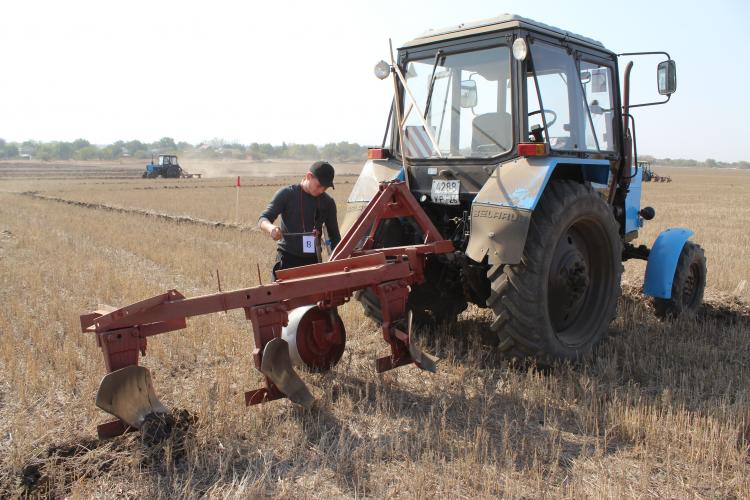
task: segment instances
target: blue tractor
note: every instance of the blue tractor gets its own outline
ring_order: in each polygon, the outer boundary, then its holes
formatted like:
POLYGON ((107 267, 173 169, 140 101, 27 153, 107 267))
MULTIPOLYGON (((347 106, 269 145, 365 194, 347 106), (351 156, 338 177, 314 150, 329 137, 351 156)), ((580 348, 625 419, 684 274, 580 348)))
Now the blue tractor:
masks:
MULTIPOLYGON (((629 104, 631 60, 624 69, 621 89, 619 56, 637 57, 643 53, 615 54, 593 39, 517 16, 507 16, 430 31, 403 45, 389 64, 383 61, 374 68, 378 78, 393 78, 396 93, 382 147, 372 149, 349 198, 344 230, 351 226, 384 181, 404 181, 444 238, 454 241, 453 254, 428 256, 425 285, 413 287, 407 303, 417 319, 429 322, 453 319, 471 303, 492 309, 499 350, 515 357, 533 357, 544 363, 579 360, 601 342, 617 312, 624 260, 647 260, 644 293, 652 297, 655 313, 662 317, 675 316, 700 307, 706 283, 706 261, 701 246, 689 240, 692 230, 674 227, 661 233, 651 247, 633 244, 642 225, 656 216, 653 207, 641 207, 642 170, 638 163, 632 107, 666 103, 676 88, 676 66, 669 56, 656 67, 660 102, 629 104)), ((426 237, 409 217, 388 220, 371 233, 367 248, 382 248, 422 242, 426 237)), ((374 293, 366 291, 357 295, 367 315, 380 320, 380 305, 374 293)))
POLYGON ((152 155, 151 163, 146 165, 146 170, 142 173, 142 178, 155 178, 159 177, 166 178, 200 178, 202 174, 191 174, 182 169, 178 162, 178 159, 176 155, 160 154, 157 161, 155 161, 152 155))

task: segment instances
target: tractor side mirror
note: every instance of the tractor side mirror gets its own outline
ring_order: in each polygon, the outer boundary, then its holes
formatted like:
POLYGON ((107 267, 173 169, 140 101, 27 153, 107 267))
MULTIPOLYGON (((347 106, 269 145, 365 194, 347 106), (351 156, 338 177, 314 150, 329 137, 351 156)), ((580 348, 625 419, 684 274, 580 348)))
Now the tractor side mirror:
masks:
POLYGON ((664 95, 670 95, 676 91, 676 64, 674 60, 669 59, 658 64, 657 72, 658 90, 659 94, 664 95))
POLYGON ((477 88, 475 80, 462 80, 460 88, 460 108, 474 108, 477 104, 477 88))

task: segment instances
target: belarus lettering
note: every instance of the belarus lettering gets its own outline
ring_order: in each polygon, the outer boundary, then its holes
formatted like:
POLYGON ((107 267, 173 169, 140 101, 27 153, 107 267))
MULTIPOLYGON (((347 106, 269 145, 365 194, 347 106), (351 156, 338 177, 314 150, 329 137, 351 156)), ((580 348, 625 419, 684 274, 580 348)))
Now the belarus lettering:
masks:
POLYGON ((496 219, 502 221, 515 222, 519 216, 517 212, 509 209, 503 209, 479 207, 474 207, 472 213, 472 218, 479 218, 496 219))

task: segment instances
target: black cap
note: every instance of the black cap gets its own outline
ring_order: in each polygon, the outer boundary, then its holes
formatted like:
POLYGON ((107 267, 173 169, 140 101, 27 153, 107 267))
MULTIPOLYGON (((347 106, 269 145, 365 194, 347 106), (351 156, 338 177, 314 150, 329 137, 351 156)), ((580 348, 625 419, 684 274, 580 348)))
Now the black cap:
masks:
POLYGON ((334 169, 331 164, 325 161, 317 161, 312 164, 309 170, 318 180, 322 186, 329 187, 335 189, 333 182, 334 176, 334 169))

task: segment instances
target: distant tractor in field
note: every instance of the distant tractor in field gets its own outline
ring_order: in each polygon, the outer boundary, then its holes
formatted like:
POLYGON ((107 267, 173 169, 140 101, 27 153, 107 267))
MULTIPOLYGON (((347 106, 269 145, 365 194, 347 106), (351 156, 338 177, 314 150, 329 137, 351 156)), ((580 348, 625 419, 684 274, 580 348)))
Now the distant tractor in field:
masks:
POLYGON ((151 163, 146 165, 146 170, 142 173, 142 178, 155 178, 159 177, 166 178, 200 178, 202 174, 191 174, 182 169, 178 162, 178 159, 176 155, 165 155, 163 154, 158 156, 158 162, 155 163, 153 156, 151 163))
POLYGON ((662 176, 655 173, 650 165, 650 163, 645 161, 639 161, 638 166, 642 172, 642 178, 643 182, 671 182, 672 180, 670 176, 662 176))
POLYGON ((642 180, 645 182, 651 182, 654 175, 653 169, 651 167, 649 163, 650 162, 642 161, 637 163, 642 172, 642 180))

